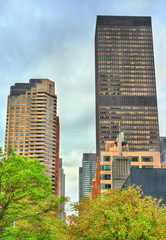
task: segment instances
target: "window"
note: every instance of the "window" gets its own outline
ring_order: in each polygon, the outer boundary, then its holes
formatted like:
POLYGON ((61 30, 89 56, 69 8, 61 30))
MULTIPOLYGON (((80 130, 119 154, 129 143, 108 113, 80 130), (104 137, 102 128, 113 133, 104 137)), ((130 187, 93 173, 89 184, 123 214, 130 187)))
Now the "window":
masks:
POLYGON ((49 84, 49 92, 52 93, 52 85, 49 84))
POLYGON ((145 156, 147 157, 141 157, 141 161, 144 162, 153 162, 153 157, 145 156))
POLYGON ((101 180, 110 180, 111 179, 111 175, 109 174, 101 174, 100 177, 101 180))
POLYGON ((111 184, 101 184, 100 187, 100 189, 111 189, 111 184))
POLYGON ((134 162, 138 162, 139 161, 139 157, 131 157, 131 161, 134 162))
POLYGON ((111 166, 109 165, 100 165, 100 170, 111 170, 111 166))
POLYGON ((110 156, 104 156, 104 159, 102 160, 106 161, 110 161, 110 156))
POLYGON ((151 165, 147 166, 142 166, 142 168, 153 168, 153 166, 149 166, 151 165))
POLYGON ((135 165, 131 166, 131 168, 139 168, 139 166, 138 165, 135 165))

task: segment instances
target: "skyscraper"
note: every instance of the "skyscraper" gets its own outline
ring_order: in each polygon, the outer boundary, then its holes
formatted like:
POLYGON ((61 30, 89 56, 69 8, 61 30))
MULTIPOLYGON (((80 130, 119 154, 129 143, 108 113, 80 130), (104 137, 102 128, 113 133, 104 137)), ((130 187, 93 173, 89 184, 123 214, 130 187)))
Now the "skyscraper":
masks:
POLYGON ((95 37, 95 66, 96 88, 96 146, 97 156, 99 156, 100 151, 104 151, 106 141, 115 140, 118 133, 122 130, 125 134, 125 139, 130 147, 130 151, 138 151, 159 150, 159 139, 158 116, 156 93, 155 73, 154 62, 151 17, 134 17, 112 16, 97 16, 96 32, 95 37))
POLYGON ((45 174, 49 175, 52 179, 53 183, 53 189, 56 193, 55 185, 56 167, 56 147, 58 146, 57 141, 59 141, 59 138, 57 138, 56 129, 57 129, 56 124, 57 118, 56 114, 57 106, 57 97, 55 94, 55 86, 54 82, 47 79, 32 79, 27 83, 17 83, 10 88, 10 94, 8 97, 7 115, 6 130, 5 147, 6 149, 10 147, 14 149, 15 153, 21 155, 31 157, 36 156, 40 160, 41 164, 46 166, 45 174))
POLYGON ((79 168, 79 201, 80 201, 82 196, 86 196, 89 197, 89 194, 91 190, 91 184, 92 178, 96 177, 95 176, 96 170, 96 154, 94 153, 83 153, 82 166, 82 168, 79 168))

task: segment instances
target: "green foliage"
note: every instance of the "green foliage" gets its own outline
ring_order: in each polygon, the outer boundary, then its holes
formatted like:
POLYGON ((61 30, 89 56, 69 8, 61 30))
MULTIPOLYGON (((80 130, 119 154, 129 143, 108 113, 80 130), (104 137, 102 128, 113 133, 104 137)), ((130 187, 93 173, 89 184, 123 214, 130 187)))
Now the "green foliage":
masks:
POLYGON ((91 239, 95 240, 103 239, 101 240, 116 239, 129 239, 127 240, 136 239, 166 239, 166 209, 164 205, 160 206, 160 201, 158 202, 150 197, 144 196, 140 188, 130 187, 126 189, 112 189, 106 192, 104 197, 99 197, 93 200, 85 199, 79 204, 74 204, 73 208, 76 212, 77 210, 79 214, 70 216, 69 221, 69 225, 68 229, 69 239, 91 239))
POLYGON ((45 176, 45 169, 37 159, 29 159, 25 157, 15 155, 11 149, 8 157, 4 157, 0 150, 0 239, 15 240, 29 239, 30 240, 81 240, 85 239, 102 240, 117 239, 122 240, 146 239, 150 240, 159 239, 166 239, 166 210, 165 206, 150 197, 144 196, 140 188, 130 187, 126 189, 112 189, 106 192, 104 197, 99 197, 90 201, 88 198, 83 198, 81 203, 77 203, 73 204, 73 209, 78 213, 69 217, 68 226, 64 227, 62 222, 57 218, 59 206, 65 199, 53 195, 51 187, 52 183, 49 177, 45 176))
POLYGON ((1 152, 0 169, 0 239, 39 239, 64 239, 65 230, 61 221, 57 218, 59 209, 58 206, 66 198, 59 198, 53 194, 51 187, 52 183, 49 177, 44 174, 44 168, 37 159, 30 159, 26 157, 18 156, 11 150, 10 150, 7 158, 3 157, 1 152))

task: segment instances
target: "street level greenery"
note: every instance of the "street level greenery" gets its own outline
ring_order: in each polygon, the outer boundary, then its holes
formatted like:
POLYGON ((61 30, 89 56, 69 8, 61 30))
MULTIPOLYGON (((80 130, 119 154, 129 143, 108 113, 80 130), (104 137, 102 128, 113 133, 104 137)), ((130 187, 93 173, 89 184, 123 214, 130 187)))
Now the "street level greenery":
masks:
POLYGON ((78 216, 74 215, 71 216, 69 222, 68 233, 69 239, 79 239, 108 240, 115 239, 122 240, 126 239, 131 240, 137 239, 141 240, 146 239, 157 239, 166 239, 166 209, 164 205, 161 205, 161 202, 156 200, 149 196, 144 196, 140 188, 141 187, 129 187, 125 189, 113 189, 106 192, 104 197, 99 197, 92 200, 87 199, 83 199, 81 203, 73 205, 74 210, 78 212, 78 216))
POLYGON ((35 158, 31 159, 17 155, 11 150, 9 152, 8 157, 4 157, 1 150, 0 157, 0 239, 9 240, 20 240, 27 239, 38 240, 81 240, 85 239, 94 240, 107 240, 111 239, 126 240, 145 239, 149 240, 160 239, 166 239, 166 207, 162 203, 148 196, 144 196, 140 187, 129 187, 125 189, 116 188, 105 192, 104 196, 95 198, 91 200, 84 197, 80 203, 73 203, 71 209, 76 213, 68 217, 66 226, 58 217, 59 207, 62 202, 67 200, 63 197, 59 198, 52 193, 52 183, 49 177, 45 175, 45 167, 41 165, 39 161, 35 158))
POLYGON ((9 150, 8 157, 4 157, 1 149, 0 170, 0 239, 12 240, 17 239, 63 239, 65 235, 65 230, 62 222, 58 218, 58 205, 65 200, 63 197, 59 198, 53 194, 51 186, 53 185, 49 177, 44 174, 45 168, 36 158, 30 159, 29 158, 17 155, 11 150, 9 150))

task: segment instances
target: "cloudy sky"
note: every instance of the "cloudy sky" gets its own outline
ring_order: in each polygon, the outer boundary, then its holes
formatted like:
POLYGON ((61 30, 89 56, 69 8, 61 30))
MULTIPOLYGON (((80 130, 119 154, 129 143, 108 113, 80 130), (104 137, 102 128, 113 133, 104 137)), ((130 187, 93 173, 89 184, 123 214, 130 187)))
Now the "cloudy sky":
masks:
POLYGON ((0 145, 4 147, 7 96, 9 95, 10 86, 18 82, 28 82, 30 78, 48 78, 56 82, 56 93, 58 97, 58 114, 60 118, 60 154, 63 159, 63 164, 66 176, 66 195, 70 197, 72 201, 78 201, 78 167, 81 166, 82 156, 83 152, 95 152, 95 119, 94 84, 95 80, 94 73, 94 38, 96 19, 96 15, 115 15, 152 16, 153 35, 155 59, 158 100, 160 136, 166 136, 166 129, 165 125, 166 115, 166 109, 165 105, 166 101, 166 13, 165 0, 0 0, 0 79, 1 83, 0 96, 1 109, 0 140, 0 145))

